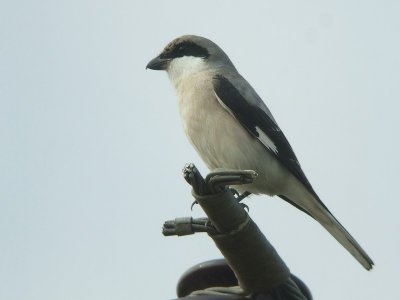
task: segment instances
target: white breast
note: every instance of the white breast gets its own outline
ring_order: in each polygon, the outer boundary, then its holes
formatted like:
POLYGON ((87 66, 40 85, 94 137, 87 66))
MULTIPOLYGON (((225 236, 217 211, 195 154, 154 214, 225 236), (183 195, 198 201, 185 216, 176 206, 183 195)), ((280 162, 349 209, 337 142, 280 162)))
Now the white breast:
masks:
POLYGON ((205 163, 212 170, 220 168, 229 169, 254 170, 259 174, 258 181, 239 190, 247 190, 253 193, 279 194, 281 182, 285 182, 282 176, 287 176, 287 172, 281 171, 282 167, 272 154, 266 150, 262 144, 255 138, 225 109, 221 106, 216 97, 212 85, 212 75, 208 71, 196 72, 186 72, 186 76, 170 75, 171 80, 174 84, 177 92, 179 110, 186 135, 205 163))

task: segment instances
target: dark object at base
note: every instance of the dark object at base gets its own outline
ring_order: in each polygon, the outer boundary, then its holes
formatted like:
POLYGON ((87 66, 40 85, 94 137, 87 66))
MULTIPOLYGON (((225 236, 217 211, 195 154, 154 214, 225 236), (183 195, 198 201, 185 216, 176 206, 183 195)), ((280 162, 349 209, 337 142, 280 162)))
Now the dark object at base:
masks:
POLYGON ((175 235, 181 236, 198 232, 207 232, 226 260, 221 260, 206 262, 193 267, 183 275, 178 285, 178 291, 179 299, 196 300, 242 300, 246 299, 259 300, 312 300, 311 294, 302 282, 292 275, 288 267, 268 240, 238 201, 228 186, 251 183, 258 175, 252 170, 221 170, 209 173, 204 179, 193 164, 187 164, 183 171, 185 180, 192 186, 192 195, 208 217, 200 219, 186 218, 178 218, 164 223, 163 234, 168 236, 175 235))
MULTIPOLYGON (((177 294, 179 298, 186 297, 195 291, 202 290, 212 287, 224 287, 237 286, 238 284, 237 278, 229 266, 224 259, 217 259, 215 260, 207 261, 196 265, 192 267, 183 274, 178 283, 177 290, 177 294)), ((211 295, 207 296, 194 296, 184 299, 197 300, 234 300, 249 299, 236 295, 211 295)), ((291 278, 296 284, 307 300, 312 300, 312 296, 310 291, 306 285, 297 277, 291 274, 291 278)), ((278 299, 271 295, 263 295, 259 294, 251 299, 264 300, 278 299)))
POLYGON ((217 259, 215 260, 207 261, 196 265, 192 267, 183 274, 178 283, 177 289, 177 293, 178 297, 183 297, 188 295, 194 291, 199 290, 203 290, 210 287, 222 287, 237 286, 238 282, 233 272, 228 265, 224 259, 217 259))

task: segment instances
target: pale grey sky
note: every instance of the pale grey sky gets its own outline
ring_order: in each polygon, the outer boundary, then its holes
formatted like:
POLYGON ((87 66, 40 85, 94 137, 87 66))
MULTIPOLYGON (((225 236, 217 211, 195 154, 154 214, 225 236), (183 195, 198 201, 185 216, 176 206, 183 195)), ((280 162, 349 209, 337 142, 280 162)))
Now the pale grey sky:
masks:
POLYGON ((198 34, 212 39, 226 51, 236 66, 264 99, 291 143, 309 179, 327 206, 373 258, 376 264, 374 271, 367 272, 315 221, 277 198, 253 197, 246 201, 250 208, 250 214, 277 249, 293 272, 305 281, 317 299, 394 299, 400 272, 400 201, 395 189, 399 182, 400 40, 399 1, 257 1, 237 3, 230 1, 76 1, 1 1, 0 9, 0 300, 94 299, 171 299, 175 297, 176 282, 186 269, 199 262, 221 256, 211 241, 205 234, 181 238, 164 238, 161 234, 162 222, 175 217, 202 214, 198 207, 190 212, 190 190, 181 177, 181 169, 186 162, 195 162, 204 174, 206 169, 184 136, 179 119, 174 92, 165 74, 145 70, 145 65, 172 39, 183 34, 198 34))

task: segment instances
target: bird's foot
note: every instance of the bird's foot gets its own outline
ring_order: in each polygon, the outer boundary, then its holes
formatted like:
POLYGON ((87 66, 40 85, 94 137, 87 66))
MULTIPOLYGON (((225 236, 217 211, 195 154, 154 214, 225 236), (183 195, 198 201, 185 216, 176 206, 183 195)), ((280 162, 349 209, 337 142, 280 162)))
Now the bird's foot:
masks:
POLYGON ((234 195, 237 200, 237 202, 240 202, 251 194, 250 192, 246 191, 241 194, 236 190, 233 188, 229 188, 229 189, 233 195, 234 195))
MULTIPOLYGON (((186 164, 182 171, 185 179, 193 188, 194 193, 198 195, 205 195, 222 192, 227 186, 249 184, 253 182, 258 175, 255 171, 249 170, 228 170, 220 169, 209 173, 204 180, 194 164, 186 164)), ((243 199, 250 195, 251 193, 247 191, 240 195, 235 189, 231 188, 230 189, 238 203, 245 209, 249 210, 247 205, 240 203, 243 199)), ((195 200, 191 206, 191 210, 193 210, 194 205, 199 203, 195 200)))
POLYGON ((251 194, 250 192, 246 191, 245 192, 241 194, 236 190, 232 188, 229 188, 229 189, 234 196, 237 201, 243 208, 249 212, 249 208, 248 205, 244 204, 245 203, 240 203, 241 201, 251 194))
POLYGON ((250 195, 251 195, 251 193, 247 191, 243 192, 245 193, 239 194, 238 195, 236 198, 238 202, 240 202, 244 199, 250 195))

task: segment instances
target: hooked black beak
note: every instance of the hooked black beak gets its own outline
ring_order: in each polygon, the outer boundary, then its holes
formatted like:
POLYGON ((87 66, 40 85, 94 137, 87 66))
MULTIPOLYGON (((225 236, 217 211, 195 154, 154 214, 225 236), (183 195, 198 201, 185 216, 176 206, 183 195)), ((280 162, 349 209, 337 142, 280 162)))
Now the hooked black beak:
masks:
POLYGON ((146 69, 157 70, 166 70, 169 60, 170 59, 160 58, 160 56, 158 56, 153 59, 147 64, 146 69))

